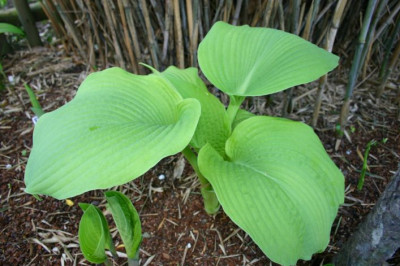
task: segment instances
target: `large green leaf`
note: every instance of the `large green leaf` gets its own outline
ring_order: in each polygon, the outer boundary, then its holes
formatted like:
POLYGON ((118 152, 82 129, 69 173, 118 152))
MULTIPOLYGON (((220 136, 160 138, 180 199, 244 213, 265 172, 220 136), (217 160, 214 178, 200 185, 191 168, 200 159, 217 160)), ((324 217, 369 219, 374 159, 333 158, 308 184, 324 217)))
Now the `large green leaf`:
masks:
POLYGON ((0 34, 3 33, 12 33, 22 35, 24 35, 24 32, 19 28, 11 24, 5 23, 0 23, 0 34))
POLYGON ((80 248, 86 259, 91 262, 99 264, 104 262, 107 258, 105 252, 106 248, 110 249, 111 237, 108 227, 107 222, 103 214, 98 208, 93 205, 89 204, 82 204, 81 202, 80 207, 83 209, 84 213, 79 224, 79 233, 78 231, 79 238, 80 248))
POLYGON ((199 46, 198 53, 199 64, 204 74, 215 86, 229 95, 250 96, 257 96, 271 94, 293 86, 313 81, 337 66, 338 62, 338 57, 295 35, 278 30, 266 28, 252 28, 248 26, 232 26, 224 22, 216 22, 199 46))
POLYGON ((108 204, 108 207, 110 210, 121 237, 125 246, 128 258, 133 258, 137 257, 139 249, 140 244, 142 240, 142 235, 140 219, 138 214, 131 201, 123 194, 119 192, 115 191, 109 191, 105 193, 108 204))
POLYGON ((298 259, 309 259, 313 253, 323 251, 329 242, 330 230, 339 206, 344 201, 344 178, 340 171, 329 158, 318 138, 309 126, 304 124, 284 119, 263 116, 250 118, 240 123, 234 130, 226 145, 227 160, 225 160, 209 145, 204 146, 199 152, 199 166, 200 170, 212 185, 224 210, 231 219, 251 236, 254 241, 271 260, 281 264, 288 265, 295 264, 298 259))
POLYGON ((224 153, 225 142, 231 132, 228 117, 224 106, 213 94, 208 91, 203 81, 199 77, 197 68, 188 68, 184 70, 172 66, 169 67, 163 72, 159 74, 169 80, 184 99, 191 98, 197 99, 201 105, 201 114, 197 128, 190 144, 194 147, 198 149, 205 145, 206 143, 210 143, 214 148, 222 154, 224 153))
POLYGON ((200 103, 194 99, 183 99, 167 81, 154 75, 144 76, 134 75, 117 68, 113 68, 97 73, 91 74, 82 84, 73 100, 57 110, 41 116, 34 130, 33 145, 25 173, 26 192, 33 194, 46 194, 61 199, 77 195, 90 190, 107 188, 125 183, 143 174, 163 158, 181 151, 190 141, 195 131, 200 114, 200 103))

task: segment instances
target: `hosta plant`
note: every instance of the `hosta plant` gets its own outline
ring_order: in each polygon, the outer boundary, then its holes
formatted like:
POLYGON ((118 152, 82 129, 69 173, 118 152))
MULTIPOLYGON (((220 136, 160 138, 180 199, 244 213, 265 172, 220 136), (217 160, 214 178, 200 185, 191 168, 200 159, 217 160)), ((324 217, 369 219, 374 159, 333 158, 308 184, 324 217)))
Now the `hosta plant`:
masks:
POLYGON ((246 232, 271 260, 284 265, 295 264, 298 259, 310 259, 313 253, 323 251, 329 242, 330 230, 338 209, 344 198, 344 178, 340 171, 330 159, 317 136, 310 127, 302 123, 281 118, 253 115, 239 108, 246 97, 272 94, 290 87, 315 80, 337 66, 338 57, 294 35, 273 29, 232 26, 223 22, 217 22, 199 45, 198 59, 201 70, 210 82, 229 96, 230 102, 227 108, 213 95, 207 89, 195 68, 181 69, 172 66, 161 73, 153 69, 153 73, 145 76, 135 75, 118 68, 113 68, 92 74, 81 84, 74 99, 59 109, 44 115, 39 119, 34 132, 32 149, 25 173, 26 192, 33 194, 45 194, 60 199, 71 197, 93 189, 103 189, 126 183, 142 175, 166 156, 182 152, 193 167, 199 178, 206 211, 211 214, 217 212, 220 204, 229 217, 246 232))

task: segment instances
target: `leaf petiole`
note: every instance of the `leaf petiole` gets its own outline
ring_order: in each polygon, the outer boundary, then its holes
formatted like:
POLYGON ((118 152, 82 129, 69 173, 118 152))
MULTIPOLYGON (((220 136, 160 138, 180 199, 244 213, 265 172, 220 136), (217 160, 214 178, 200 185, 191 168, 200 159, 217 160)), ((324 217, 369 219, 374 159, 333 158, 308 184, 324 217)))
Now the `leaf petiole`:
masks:
POLYGON ((220 204, 212 187, 208 180, 203 176, 199 169, 198 164, 198 160, 196 155, 191 149, 188 145, 182 152, 185 157, 193 168, 197 175, 201 184, 201 193, 203 197, 204 203, 204 207, 206 211, 208 214, 212 214, 216 213, 219 209, 220 208, 220 204))
POLYGON ((230 100, 229 105, 227 109, 228 119, 229 117, 230 125, 232 126, 234 120, 239 109, 245 98, 245 96, 242 96, 230 95, 230 100))

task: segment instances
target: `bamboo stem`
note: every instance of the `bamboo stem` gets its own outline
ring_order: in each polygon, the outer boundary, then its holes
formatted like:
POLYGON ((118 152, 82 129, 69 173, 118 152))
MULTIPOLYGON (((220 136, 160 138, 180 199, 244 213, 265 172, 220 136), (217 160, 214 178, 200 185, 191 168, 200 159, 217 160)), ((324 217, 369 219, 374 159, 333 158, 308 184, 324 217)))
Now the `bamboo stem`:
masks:
MULTIPOLYGON (((343 13, 345 7, 347 3, 347 0, 339 0, 336 6, 332 21, 332 25, 326 38, 325 44, 325 48, 328 52, 332 52, 333 46, 343 13)), ((319 80, 319 83, 316 97, 313 115, 312 119, 311 126, 315 128, 317 124, 321 106, 322 104, 322 99, 323 93, 325 89, 327 80, 327 75, 323 75, 319 80)))
POLYGON ((174 6, 174 11, 175 31, 175 39, 176 49, 177 63, 178 67, 183 69, 184 67, 184 54, 183 41, 181 27, 181 22, 179 4, 179 0, 173 0, 174 6))
MULTIPOLYGON (((378 97, 379 97, 383 94, 385 86, 390 75, 391 74, 394 67, 395 66, 400 54, 400 42, 398 42, 396 47, 394 51, 386 72, 381 81, 381 83, 378 89, 377 96, 378 97)), ((397 26, 397 28, 397 34, 399 31, 397 26)))
POLYGON ((371 21, 377 2, 377 0, 369 0, 366 12, 364 17, 361 31, 358 40, 358 44, 353 60, 349 76, 349 80, 347 85, 344 99, 344 103, 342 107, 340 116, 339 121, 339 129, 338 127, 339 132, 337 132, 338 136, 341 137, 344 131, 347 121, 349 110, 350 101, 356 81, 358 76, 358 72, 360 67, 361 54, 364 47, 366 35, 367 35, 371 21))
POLYGON ((160 65, 158 59, 158 47, 155 38, 153 29, 150 20, 150 18, 147 6, 146 0, 142 0, 140 1, 143 13, 146 29, 148 40, 151 57, 153 65, 155 69, 160 69, 160 65))

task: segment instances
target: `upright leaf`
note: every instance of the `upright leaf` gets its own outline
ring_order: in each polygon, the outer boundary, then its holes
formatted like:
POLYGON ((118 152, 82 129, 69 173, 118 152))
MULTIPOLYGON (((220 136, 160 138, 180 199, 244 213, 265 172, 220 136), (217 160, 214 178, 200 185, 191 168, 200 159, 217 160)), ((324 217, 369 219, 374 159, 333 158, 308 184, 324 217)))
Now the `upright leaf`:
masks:
POLYGON ((221 102, 211 93, 207 89, 203 81, 199 77, 197 68, 188 68, 184 70, 179 69, 173 66, 170 66, 163 72, 159 74, 170 81, 178 92, 184 99, 193 98, 197 99, 201 105, 201 114, 196 131, 191 141, 192 146, 199 149, 207 143, 209 143, 218 151, 222 154, 224 153, 225 142, 231 132, 228 119, 225 108, 221 102))
POLYGON ((111 237, 105 217, 99 209, 93 205, 80 203, 80 205, 84 212, 79 225, 79 233, 78 231, 79 238, 80 248, 86 259, 91 262, 99 264, 104 262, 107 258, 105 251, 106 248, 110 249, 111 237))
POLYGON ((198 59, 201 69, 205 75, 215 86, 229 95, 250 96, 257 96, 271 94, 293 86, 313 81, 337 66, 338 62, 338 57, 295 35, 274 29, 264 28, 252 28, 248 26, 232 26, 224 22, 216 22, 198 47, 198 59))
POLYGON ((272 261, 285 265, 294 265, 298 259, 310 259, 313 253, 323 251, 329 242, 331 227, 339 206, 344 201, 344 177, 328 156, 318 138, 310 127, 301 123, 279 118, 265 117, 254 117, 246 120, 237 125, 226 144, 226 154, 229 159, 225 160, 209 145, 204 146, 199 153, 199 166, 200 170, 212 185, 224 210, 231 219, 251 236, 254 241, 272 261))
POLYGON ((22 35, 24 35, 24 32, 19 28, 11 24, 5 23, 0 23, 0 34, 3 33, 12 33, 22 35))
POLYGON ((81 85, 74 99, 59 109, 41 116, 36 125, 33 137, 33 146, 25 172, 26 192, 33 194, 46 194, 61 199, 74 196, 93 189, 103 189, 123 184, 143 174, 163 158, 181 151, 190 141, 195 131, 200 114, 200 103, 194 99, 183 99, 167 81, 154 75, 144 76, 134 75, 117 68, 113 68, 97 73, 91 74, 81 85))
POLYGON ((128 258, 134 258, 137 256, 142 238, 141 224, 139 216, 136 210, 130 200, 123 194, 119 192, 115 191, 109 191, 105 193, 109 208, 112 214, 117 227, 123 242, 124 243, 128 258))

